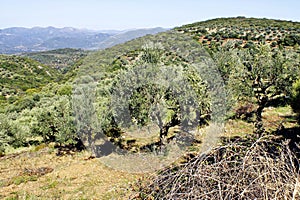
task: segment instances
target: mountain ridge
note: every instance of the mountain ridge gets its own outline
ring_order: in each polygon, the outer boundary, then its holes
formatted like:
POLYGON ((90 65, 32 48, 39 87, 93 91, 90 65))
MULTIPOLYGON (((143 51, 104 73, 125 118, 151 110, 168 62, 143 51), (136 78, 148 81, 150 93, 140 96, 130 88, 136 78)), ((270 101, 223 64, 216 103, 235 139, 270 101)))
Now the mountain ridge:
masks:
POLYGON ((50 26, 48 27, 35 27, 31 28, 17 27, 13 27, 2 29, 0 29, 0 54, 13 54, 34 52, 45 51, 63 48, 75 48, 89 50, 101 49, 109 47, 106 43, 102 44, 102 42, 108 39, 113 40, 112 36, 118 35, 122 35, 122 40, 112 43, 116 44, 149 34, 153 34, 167 30, 163 28, 156 28, 140 29, 120 31, 116 30, 105 30, 101 31, 85 29, 81 29, 70 27, 57 28, 50 26), (135 32, 137 34, 131 34, 135 32), (100 45, 106 45, 103 47, 100 45))

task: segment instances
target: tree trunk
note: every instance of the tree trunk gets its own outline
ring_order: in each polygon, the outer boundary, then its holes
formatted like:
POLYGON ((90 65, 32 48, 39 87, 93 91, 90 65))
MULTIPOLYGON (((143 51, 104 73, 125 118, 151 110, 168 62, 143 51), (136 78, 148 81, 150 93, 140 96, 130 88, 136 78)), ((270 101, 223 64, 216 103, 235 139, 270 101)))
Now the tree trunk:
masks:
POLYGON ((264 105, 259 105, 259 106, 256 111, 256 115, 255 128, 255 135, 256 133, 258 137, 261 137, 265 130, 264 127, 262 118, 262 114, 263 110, 265 107, 264 105))
POLYGON ((160 144, 163 145, 164 145, 165 141, 166 138, 168 134, 169 128, 173 127, 177 125, 179 125, 180 121, 177 116, 177 114, 176 114, 172 117, 171 121, 161 126, 160 127, 160 144))
POLYGON ((170 127, 168 123, 161 128, 160 129, 160 143, 162 146, 165 142, 165 138, 166 138, 170 127))
POLYGON ((259 137, 261 137, 265 131, 262 118, 262 114, 263 110, 266 106, 268 101, 267 91, 268 87, 262 87, 263 84, 261 79, 260 76, 257 76, 256 80, 254 82, 254 86, 256 87, 254 93, 255 91, 255 95, 258 102, 258 107, 255 114, 256 114, 255 128, 254 133, 259 137))

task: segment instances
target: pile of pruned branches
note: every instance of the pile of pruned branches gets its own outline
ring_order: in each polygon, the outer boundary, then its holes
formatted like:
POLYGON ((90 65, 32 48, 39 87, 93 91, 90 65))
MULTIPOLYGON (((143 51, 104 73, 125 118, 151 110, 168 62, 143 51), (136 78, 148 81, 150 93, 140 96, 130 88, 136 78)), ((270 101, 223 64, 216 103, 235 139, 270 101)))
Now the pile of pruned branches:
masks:
POLYGON ((136 187, 136 191, 134 199, 300 199, 300 186, 299 165, 297 157, 289 148, 288 141, 276 136, 267 136, 257 139, 252 138, 235 140, 229 142, 225 145, 215 148, 208 153, 199 155, 187 162, 179 166, 163 170, 157 177, 146 183, 139 183, 136 187))

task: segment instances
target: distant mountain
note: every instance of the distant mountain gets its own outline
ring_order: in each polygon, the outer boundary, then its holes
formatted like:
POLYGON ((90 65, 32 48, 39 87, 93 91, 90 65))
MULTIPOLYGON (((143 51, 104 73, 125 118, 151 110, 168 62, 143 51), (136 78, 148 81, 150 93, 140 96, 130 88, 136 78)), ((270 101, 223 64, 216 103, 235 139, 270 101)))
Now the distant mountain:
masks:
POLYGON ((128 41, 137 37, 143 36, 147 34, 153 34, 166 30, 162 28, 144 29, 140 29, 122 32, 120 31, 108 30, 110 31, 95 31, 83 29, 77 29, 69 27, 63 28, 48 27, 46 28, 37 27, 31 28, 27 28, 13 27, 15 28, 0 29, 0 54, 12 54, 28 52, 33 52, 44 51, 63 48, 70 48, 93 49, 101 49, 117 44, 128 41))
POLYGON ((126 42, 139 37, 142 37, 149 34, 156 34, 160 32, 162 32, 168 30, 160 27, 156 27, 158 28, 140 29, 138 29, 127 31, 122 32, 118 34, 116 34, 110 37, 99 43, 99 45, 95 48, 102 49, 112 47, 112 46, 126 42))

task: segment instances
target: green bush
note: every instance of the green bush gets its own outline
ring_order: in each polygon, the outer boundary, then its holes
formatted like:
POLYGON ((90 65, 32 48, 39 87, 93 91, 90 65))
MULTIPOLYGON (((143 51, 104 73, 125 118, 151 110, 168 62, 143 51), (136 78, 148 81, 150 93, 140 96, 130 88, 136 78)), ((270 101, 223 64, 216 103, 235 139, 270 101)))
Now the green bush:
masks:
POLYGON ((5 152, 5 147, 10 146, 17 148, 16 147, 26 146, 26 140, 27 134, 26 130, 22 127, 22 121, 14 119, 14 115, 8 115, 0 114, 0 152, 5 152))
POLYGON ((5 102, 6 101, 6 97, 2 95, 0 95, 0 102, 3 101, 5 102))
POLYGON ((72 95, 72 86, 70 85, 63 85, 58 89, 57 94, 61 96, 65 95, 69 96, 72 95))
POLYGON ((297 44, 299 45, 300 43, 300 36, 298 35, 290 34, 292 35, 287 35, 283 40, 283 44, 286 46, 293 46, 297 44))
POLYGON ((71 110, 70 100, 65 96, 51 100, 49 98, 48 102, 41 105, 42 107, 37 109, 35 113, 37 120, 37 122, 32 129, 32 132, 37 135, 42 137, 44 142, 48 143, 49 142, 55 142, 60 145, 74 142, 76 137, 74 121, 71 110))
MULTIPOLYGON (((300 115, 300 79, 298 79, 293 85, 292 95, 291 106, 292 107, 294 112, 298 114, 298 118, 300 115)), ((299 121, 300 123, 300 120, 299 121)))

